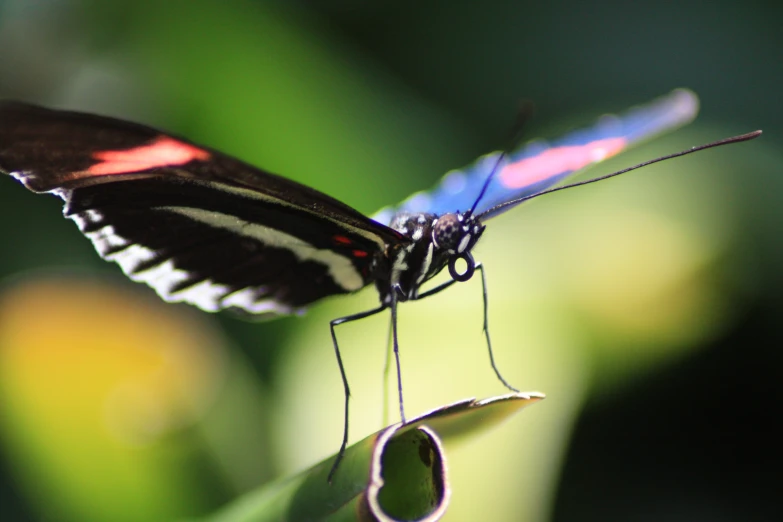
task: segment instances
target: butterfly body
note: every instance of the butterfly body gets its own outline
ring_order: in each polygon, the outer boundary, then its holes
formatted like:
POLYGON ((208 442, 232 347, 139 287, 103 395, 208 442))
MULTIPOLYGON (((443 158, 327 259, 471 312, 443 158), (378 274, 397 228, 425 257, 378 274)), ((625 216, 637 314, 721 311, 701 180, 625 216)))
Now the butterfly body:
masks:
POLYGON ((381 303, 390 304, 391 293, 394 292, 398 301, 414 300, 418 297, 422 284, 436 276, 442 269, 459 258, 464 258, 469 265, 468 270, 472 270, 473 258, 465 258, 478 240, 485 227, 476 219, 459 212, 445 214, 441 216, 428 213, 411 213, 402 211, 396 214, 391 218, 390 227, 402 234, 410 240, 409 244, 402 246, 391 253, 385 261, 389 264, 377 273, 376 286, 381 299, 381 303))

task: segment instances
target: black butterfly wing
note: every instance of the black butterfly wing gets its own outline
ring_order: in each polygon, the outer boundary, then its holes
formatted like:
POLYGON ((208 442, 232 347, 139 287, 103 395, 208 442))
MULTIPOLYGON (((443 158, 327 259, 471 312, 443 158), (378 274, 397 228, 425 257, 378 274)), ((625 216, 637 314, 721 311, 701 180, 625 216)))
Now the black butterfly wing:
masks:
POLYGON ((64 215, 75 221, 103 258, 117 263, 131 279, 146 283, 167 301, 189 303, 208 311, 238 309, 253 314, 271 315, 292 313, 325 296, 356 291, 373 280, 373 268, 388 246, 408 242, 401 234, 370 219, 345 204, 308 187, 264 171, 216 151, 162 133, 150 127, 96 115, 48 109, 18 102, 1 102, 0 107, 0 170, 12 175, 33 192, 53 192, 65 201, 64 215))

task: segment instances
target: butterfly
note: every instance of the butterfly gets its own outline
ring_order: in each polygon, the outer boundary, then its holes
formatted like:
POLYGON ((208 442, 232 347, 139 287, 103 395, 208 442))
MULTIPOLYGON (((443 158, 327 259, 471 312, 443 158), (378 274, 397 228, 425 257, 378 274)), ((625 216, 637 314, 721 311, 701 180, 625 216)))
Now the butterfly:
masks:
MULTIPOLYGON (((220 152, 140 124, 92 114, 50 109, 21 102, 0 102, 0 168, 35 193, 52 193, 64 200, 64 215, 75 222, 103 259, 117 263, 130 279, 150 285, 166 302, 186 302, 208 312, 233 310, 263 318, 300 313, 310 304, 330 295, 353 293, 373 283, 381 303, 372 310, 333 320, 329 326, 345 392, 345 426, 341 448, 330 475, 334 472, 347 443, 349 388, 334 327, 391 309, 401 417, 404 423, 396 314, 398 303, 426 298, 470 277, 483 268, 470 253, 486 229, 485 221, 535 196, 618 175, 623 171, 568 185, 556 185, 577 171, 616 154, 636 142, 687 123, 695 117, 699 106, 695 94, 685 89, 677 91, 618 116, 604 116, 594 126, 573 132, 553 142, 534 141, 515 151, 490 153, 465 169, 449 172, 432 191, 415 194, 398 206, 381 210, 372 219, 339 201, 309 187, 258 168, 220 152), (448 266, 451 280, 423 292, 423 285, 448 266)), ((492 366, 502 383, 514 391, 495 366, 488 330, 485 291, 484 309, 485 331, 492 366)), ((729 140, 740 141, 757 136, 753 133, 729 140)))

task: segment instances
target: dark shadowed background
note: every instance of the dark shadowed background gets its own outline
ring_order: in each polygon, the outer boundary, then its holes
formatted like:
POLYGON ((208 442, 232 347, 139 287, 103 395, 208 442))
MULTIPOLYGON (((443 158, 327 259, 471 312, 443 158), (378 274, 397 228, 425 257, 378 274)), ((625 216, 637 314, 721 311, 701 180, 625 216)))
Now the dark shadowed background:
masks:
MULTIPOLYGON (((702 112, 694 124, 590 169, 594 175, 711 140, 762 128, 763 138, 655 166, 611 181, 542 198, 491 221, 476 254, 488 268, 492 338, 501 370, 518 387, 545 392, 549 398, 505 425, 448 453, 455 494, 446 520, 625 521, 671 520, 760 521, 775 518, 783 485, 781 411, 783 229, 781 3, 765 2, 481 2, 173 0, 0 0, 0 96, 123 117, 170 130, 320 189, 367 213, 431 186, 446 172, 506 143, 520 99, 534 101, 537 115, 527 126, 528 138, 557 136, 606 112, 616 112, 684 86, 700 94, 702 112)), ((374 292, 318 303, 307 316, 257 324, 162 303, 149 289, 127 282, 117 267, 101 261, 72 223, 62 219, 58 199, 28 193, 10 178, 0 179, 0 515, 3 520, 164 520, 205 515, 275 476, 296 472, 335 452, 340 440, 342 391, 328 336, 328 319, 372 307, 374 292)), ((406 405, 412 415, 460 398, 504 393, 485 360, 479 283, 474 280, 428 301, 402 306, 400 318, 406 405)), ((355 441, 383 426, 382 372, 388 317, 344 327, 339 336, 353 390, 351 438, 355 441)))

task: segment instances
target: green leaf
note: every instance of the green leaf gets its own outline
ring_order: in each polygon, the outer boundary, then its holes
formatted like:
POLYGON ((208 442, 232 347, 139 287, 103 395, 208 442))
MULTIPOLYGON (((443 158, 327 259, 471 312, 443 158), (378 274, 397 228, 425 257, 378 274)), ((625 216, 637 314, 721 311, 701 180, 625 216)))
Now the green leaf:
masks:
POLYGON ((336 455, 295 476, 277 481, 242 497, 206 519, 206 522, 240 522, 328 520, 333 521, 350 520, 367 521, 423 520, 436 521, 445 513, 451 494, 447 474, 446 458, 441 438, 448 442, 492 427, 524 407, 542 399, 544 395, 537 393, 518 393, 482 400, 468 399, 436 409, 406 423, 389 426, 348 448, 331 484, 326 480, 336 455))

